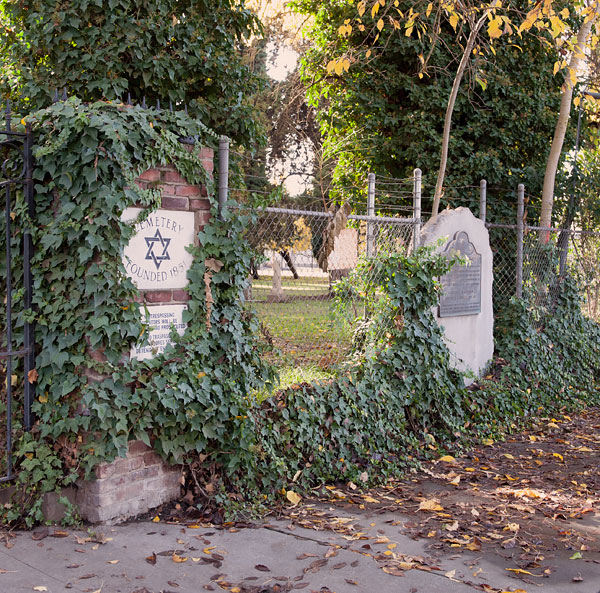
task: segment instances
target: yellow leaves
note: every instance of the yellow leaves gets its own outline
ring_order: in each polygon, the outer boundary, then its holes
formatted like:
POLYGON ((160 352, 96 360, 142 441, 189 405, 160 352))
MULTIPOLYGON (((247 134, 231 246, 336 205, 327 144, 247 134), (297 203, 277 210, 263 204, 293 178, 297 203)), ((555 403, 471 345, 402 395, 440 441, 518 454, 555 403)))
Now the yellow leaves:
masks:
POLYGON ((376 26, 379 31, 383 31, 382 30, 384 26, 384 22, 382 18, 380 18, 377 22, 376 26))
POLYGON ((200 379, 206 376, 206 373, 204 372, 200 372, 197 374, 197 378, 200 379))
POLYGON ((366 2, 364 1, 360 1, 357 6, 357 10, 360 18, 361 17, 364 15, 364 14, 366 10, 366 2))
POLYGON ((371 9, 371 17, 374 18, 377 14, 379 12, 379 8, 380 8, 379 2, 375 2, 371 9))
POLYGON ((377 503, 380 502, 376 499, 368 495, 366 495, 362 497, 364 501, 370 503, 377 503))
POLYGON ((432 11, 433 7, 433 3, 429 3, 426 10, 425 15, 426 13, 426 18, 430 18, 429 17, 432 11))
POLYGON ((466 470, 464 471, 471 473, 476 471, 475 468, 469 467, 467 467, 463 469, 466 470))
POLYGON ((553 453, 553 457, 555 457, 559 459, 560 461, 564 463, 564 459, 562 455, 558 453, 553 453))
POLYGON ((462 476, 458 475, 453 479, 448 482, 452 485, 457 486, 458 486, 460 482, 462 476))
POLYGON ((505 453, 505 454, 501 455, 507 459, 512 460, 516 459, 512 456, 514 455, 505 453))
POLYGON ((216 548, 216 546, 209 546, 211 547, 207 547, 203 548, 203 553, 207 555, 210 555, 212 550, 216 548))
POLYGON ((503 532, 504 531, 518 532, 520 529, 520 525, 517 523, 509 523, 503 528, 503 532))
POLYGON ((301 501, 301 496, 296 493, 293 491, 289 490, 288 492, 287 490, 286 496, 287 500, 295 506, 301 501))
POLYGON ((521 574, 528 575, 536 577, 537 576, 543 576, 541 575, 536 575, 529 571, 523 569, 517 568, 506 568, 505 570, 512 572, 516 574, 521 574))
POLYGON ((490 446, 494 444, 494 440, 492 439, 487 438, 482 440, 482 444, 485 446, 490 446))
POLYGON ((449 455, 445 455, 438 459, 438 462, 454 463, 456 462, 455 458, 449 455))
POLYGON ((351 24, 345 23, 338 28, 338 34, 342 37, 348 37, 351 35, 353 28, 351 24))
POLYGON ((565 32, 566 26, 565 22, 557 15, 550 16, 551 31, 552 37, 555 39, 562 35, 565 32))
POLYGON ((329 75, 334 71, 337 75, 341 75, 344 71, 348 71, 350 66, 350 62, 348 58, 341 58, 338 60, 332 60, 328 63, 326 68, 329 75))
POLYGON ((445 508, 439 504, 439 500, 435 499, 429 499, 427 500, 423 500, 420 504, 417 510, 420 511, 441 511, 445 508))
POLYGON ((543 492, 529 488, 518 490, 513 491, 513 495, 518 498, 522 498, 524 497, 536 499, 544 499, 545 495, 543 492))
POLYGON ((531 28, 538 19, 539 9, 534 7, 527 15, 525 19, 518 29, 518 33, 521 34, 522 32, 530 30, 531 28))
POLYGON ((372 51, 369 49, 366 53, 366 58, 368 59, 372 55, 372 51))
POLYGON ((47 403, 48 399, 48 396, 45 394, 38 396, 38 401, 41 403, 47 403))
POLYGON ((158 515, 156 516, 152 519, 152 522, 156 522, 154 523, 160 522, 160 518, 158 515))
POLYGON ((496 39, 502 36, 502 28, 503 22, 500 17, 496 17, 490 21, 488 25, 488 34, 491 39, 496 39))
POLYGON ((176 563, 183 563, 187 561, 188 559, 187 557, 183 556, 179 556, 178 554, 174 553, 173 553, 171 559, 172 557, 172 561, 176 563))
POLYGON ((449 22, 453 29, 456 31, 459 19, 458 15, 454 13, 455 14, 451 14, 449 18, 449 22))

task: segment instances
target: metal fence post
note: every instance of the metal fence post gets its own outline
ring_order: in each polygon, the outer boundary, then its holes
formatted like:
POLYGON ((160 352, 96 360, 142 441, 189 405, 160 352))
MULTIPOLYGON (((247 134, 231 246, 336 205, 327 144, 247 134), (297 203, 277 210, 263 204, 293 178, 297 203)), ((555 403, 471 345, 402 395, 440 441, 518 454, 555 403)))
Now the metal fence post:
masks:
MULTIPOLYGON (((375 173, 368 173, 368 180, 367 203, 367 217, 373 217, 375 213, 375 173)), ((368 221, 367 224, 366 253, 367 257, 372 257, 374 254, 374 240, 375 230, 373 221, 368 221)))
POLYGON ((420 236, 422 223, 421 216, 422 172, 420 168, 415 168, 413 174, 413 216, 414 220, 413 233, 413 250, 416 250, 420 244, 420 236))
POLYGON ((486 221, 486 210, 487 202, 486 204, 487 196, 487 183, 485 179, 480 180, 480 210, 479 217, 484 224, 486 221))
POLYGON ((218 189, 218 212, 219 218, 222 218, 228 195, 229 156, 229 150, 230 142, 229 138, 222 136, 219 141, 219 166, 218 189))
POLYGON ((517 241, 516 264, 516 278, 515 295, 518 299, 522 297, 523 271, 523 249, 524 227, 524 185, 519 183, 518 188, 517 221, 517 241))

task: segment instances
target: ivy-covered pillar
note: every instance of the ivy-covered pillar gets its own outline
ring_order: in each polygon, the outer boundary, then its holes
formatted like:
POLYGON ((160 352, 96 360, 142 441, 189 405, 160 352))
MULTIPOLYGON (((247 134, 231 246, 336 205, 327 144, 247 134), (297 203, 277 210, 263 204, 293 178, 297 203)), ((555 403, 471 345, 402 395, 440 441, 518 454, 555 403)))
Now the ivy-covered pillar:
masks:
MULTIPOLYGON (((139 204, 125 209, 121 218, 134 226, 134 232, 124 250, 123 263, 127 275, 137 288, 136 301, 140 304, 147 335, 142 344, 135 344, 125 355, 133 359, 147 360, 163 353, 170 342, 173 329, 181 336, 187 327, 182 317, 189 300, 187 273, 193 262, 193 255, 188 249, 198 245, 198 234, 210 220, 211 208, 206 185, 189 183, 172 163, 148 168, 134 182, 142 190, 158 190, 160 194, 160 207, 155 209, 139 204)), ((126 456, 96 466, 94 481, 79 481, 76 500, 81 516, 92 522, 114 522, 135 516, 179 496, 183 481, 181 465, 168 465, 153 450, 151 446, 141 440, 129 441, 126 456)), ((213 149, 187 144, 186 149, 199 159, 208 174, 213 175, 213 149)), ((92 381, 109 380, 109 376, 88 375, 92 381)), ((103 359, 100 351, 90 349, 89 354, 96 359, 103 359)))

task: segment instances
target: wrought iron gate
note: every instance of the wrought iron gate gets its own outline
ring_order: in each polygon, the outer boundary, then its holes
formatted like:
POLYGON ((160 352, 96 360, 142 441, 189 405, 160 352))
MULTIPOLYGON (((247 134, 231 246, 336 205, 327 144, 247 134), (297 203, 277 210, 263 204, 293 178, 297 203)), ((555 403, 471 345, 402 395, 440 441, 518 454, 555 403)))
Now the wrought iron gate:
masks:
POLYGON ((0 244, 4 243, 5 253, 0 256, 0 277, 4 275, 4 309, 0 311, 0 375, 4 375, 0 392, 3 396, 0 400, 0 417, 5 416, 5 449, 2 453, 3 468, 0 472, 0 482, 11 480, 14 476, 12 455, 13 449, 13 422, 15 402, 22 402, 24 416, 23 425, 27 431, 32 425, 31 406, 36 380, 33 324, 28 321, 25 313, 32 308, 32 280, 30 264, 33 250, 31 228, 35 208, 34 197, 32 145, 33 137, 30 124, 26 126, 25 133, 11 130, 11 118, 10 105, 7 105, 5 130, 0 130, 0 193, 4 194, 3 236, 0 244), (22 242, 16 237, 23 236, 22 242))

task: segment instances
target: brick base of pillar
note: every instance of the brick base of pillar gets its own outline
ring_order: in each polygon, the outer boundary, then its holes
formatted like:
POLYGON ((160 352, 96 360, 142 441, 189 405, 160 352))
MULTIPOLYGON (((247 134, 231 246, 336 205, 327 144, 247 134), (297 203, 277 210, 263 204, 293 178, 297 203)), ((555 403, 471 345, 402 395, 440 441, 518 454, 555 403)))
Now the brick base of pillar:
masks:
POLYGON ((115 459, 112 463, 102 463, 96 469, 96 480, 78 482, 76 501, 81 517, 92 523, 116 524, 144 513, 162 504, 175 499, 179 496, 182 473, 181 466, 169 466, 149 447, 141 441, 131 441, 127 457, 115 459))

